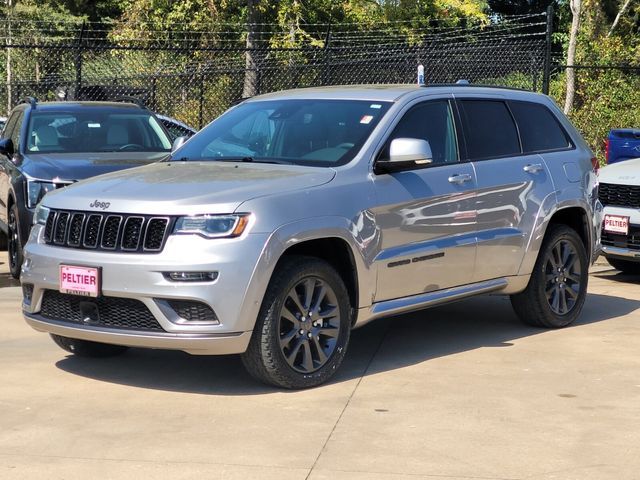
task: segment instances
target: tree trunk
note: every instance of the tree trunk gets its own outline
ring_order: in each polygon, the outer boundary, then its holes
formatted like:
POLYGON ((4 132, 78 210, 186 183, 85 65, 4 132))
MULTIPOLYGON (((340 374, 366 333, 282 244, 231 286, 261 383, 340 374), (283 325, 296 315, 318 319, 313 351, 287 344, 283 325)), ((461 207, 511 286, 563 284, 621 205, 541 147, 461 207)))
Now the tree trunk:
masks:
POLYGON ((566 82, 566 95, 564 109, 564 113, 568 114, 573 107, 575 91, 575 70, 574 66, 577 40, 577 38, 580 24, 581 0, 571 0, 570 5, 572 13, 572 20, 569 43, 567 57, 566 82))
POLYGON ((12 89, 11 51, 11 45, 12 41, 11 34, 12 36, 11 25, 11 19, 13 11, 13 0, 7 0, 6 4, 9 10, 9 14, 7 19, 6 60, 6 76, 7 98, 7 114, 8 116, 12 108, 12 98, 13 94, 12 89))
POLYGON ((258 93, 258 77, 256 53, 258 31, 259 27, 257 24, 259 20, 258 4, 260 0, 247 0, 247 7, 248 11, 247 20, 247 30, 245 60, 245 74, 242 98, 252 97, 258 93))
POLYGON ((610 37, 618 24, 621 18, 624 14, 630 5, 631 4, 631 0, 626 0, 615 18, 613 23, 606 37, 610 37))

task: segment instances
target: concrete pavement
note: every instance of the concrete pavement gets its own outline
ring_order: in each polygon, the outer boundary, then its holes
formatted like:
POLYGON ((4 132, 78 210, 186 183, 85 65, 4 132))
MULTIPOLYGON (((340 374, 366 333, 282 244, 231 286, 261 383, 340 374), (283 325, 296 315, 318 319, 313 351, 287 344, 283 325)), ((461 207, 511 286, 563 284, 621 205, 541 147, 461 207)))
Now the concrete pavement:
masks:
POLYGON ((238 357, 196 357, 178 352, 135 350, 115 359, 77 359, 55 346, 48 336, 31 330, 20 317, 20 287, 8 279, 5 264, 0 266, 0 478, 5 479, 166 479, 266 478, 299 479, 638 479, 640 470, 640 278, 626 277, 602 265, 595 268, 590 280, 590 291, 581 320, 570 328, 550 332, 520 325, 505 297, 483 297, 374 323, 354 332, 347 359, 336 379, 328 385, 302 392, 280 391, 255 383, 243 369, 238 357))

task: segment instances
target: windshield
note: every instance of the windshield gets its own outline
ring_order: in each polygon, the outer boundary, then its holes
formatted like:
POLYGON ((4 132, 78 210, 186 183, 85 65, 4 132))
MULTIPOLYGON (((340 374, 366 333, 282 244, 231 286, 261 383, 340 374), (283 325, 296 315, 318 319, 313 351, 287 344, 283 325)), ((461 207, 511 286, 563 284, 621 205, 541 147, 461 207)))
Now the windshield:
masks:
POLYGON ((156 119, 148 112, 141 110, 114 108, 84 107, 76 111, 66 112, 42 111, 32 113, 27 134, 27 151, 33 153, 86 153, 128 151, 151 152, 169 152, 171 143, 167 135, 156 119))
POLYGON ((381 118, 390 106, 389 102, 356 101, 352 100, 274 100, 249 102, 231 109, 205 128, 174 153, 174 159, 187 161, 214 160, 267 162, 319 166, 336 166, 345 164, 355 156, 381 118))

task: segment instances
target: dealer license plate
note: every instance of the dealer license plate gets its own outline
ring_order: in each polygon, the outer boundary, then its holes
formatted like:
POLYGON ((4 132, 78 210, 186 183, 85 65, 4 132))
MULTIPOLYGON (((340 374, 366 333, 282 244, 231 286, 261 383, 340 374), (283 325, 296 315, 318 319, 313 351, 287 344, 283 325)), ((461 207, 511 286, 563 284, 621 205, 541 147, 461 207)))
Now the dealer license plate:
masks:
POLYGON ((65 265, 60 265, 59 278, 59 291, 63 293, 91 297, 98 297, 100 289, 100 272, 98 268, 90 267, 73 266, 65 265))
POLYGON ((604 216, 604 230, 607 232, 624 235, 628 235, 629 227, 629 216, 608 215, 608 214, 604 216))

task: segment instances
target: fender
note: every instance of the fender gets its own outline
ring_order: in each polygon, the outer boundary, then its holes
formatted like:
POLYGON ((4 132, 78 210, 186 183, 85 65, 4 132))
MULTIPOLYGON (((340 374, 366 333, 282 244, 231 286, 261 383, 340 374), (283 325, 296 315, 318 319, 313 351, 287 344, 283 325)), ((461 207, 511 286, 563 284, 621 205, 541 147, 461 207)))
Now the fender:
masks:
MULTIPOLYGON (((590 204, 585 200, 578 198, 568 199, 558 202, 554 195, 550 195, 544 201, 541 207, 537 222, 531 234, 527 249, 519 270, 518 275, 530 275, 532 272, 544 239, 549 224, 554 215, 560 211, 569 208, 577 207, 584 211, 588 218, 593 218, 593 210, 590 204)), ((587 241, 591 248, 587 248, 587 252, 590 264, 595 258, 595 254, 598 245, 594 245, 594 238, 597 238, 597 232, 592 228, 586 228, 588 237, 587 241)))
MULTIPOLYGON (((305 219, 283 225, 276 229, 268 238, 261 253, 245 292, 244 299, 240 316, 243 331, 253 330, 263 299, 277 263, 287 249, 295 245, 306 241, 330 238, 337 238, 343 240, 348 244, 355 262, 356 272, 358 280, 358 291, 359 305, 355 308, 360 308, 370 305, 372 297, 375 292, 376 274, 373 259, 376 252, 372 252, 376 243, 367 238, 361 238, 358 234, 362 232, 355 223, 343 217, 333 216, 325 216, 305 219)), ((379 230, 375 233, 379 237, 379 230)))

